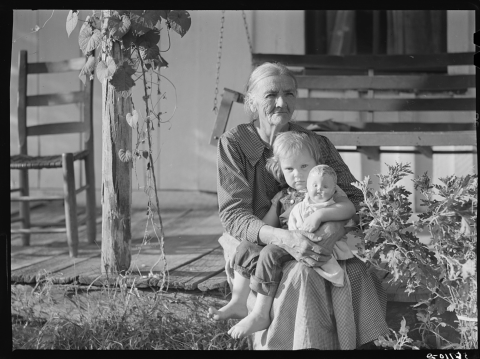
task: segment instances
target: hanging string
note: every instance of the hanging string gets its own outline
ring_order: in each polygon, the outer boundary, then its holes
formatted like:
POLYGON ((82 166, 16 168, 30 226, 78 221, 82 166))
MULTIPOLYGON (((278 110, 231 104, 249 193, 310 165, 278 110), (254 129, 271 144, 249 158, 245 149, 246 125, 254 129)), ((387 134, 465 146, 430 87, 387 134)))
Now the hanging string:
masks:
POLYGON ((249 35, 248 24, 246 19, 246 15, 244 10, 242 10, 242 15, 244 23, 247 38, 248 46, 249 44, 250 54, 253 54, 253 50, 251 40, 249 35))
POLYGON ((216 114, 218 113, 217 103, 218 91, 220 74, 221 58, 222 54, 223 38, 224 24, 225 14, 225 10, 222 10, 221 22, 220 33, 218 49, 217 60, 217 68, 216 81, 216 85, 214 93, 214 102, 212 111, 216 114))

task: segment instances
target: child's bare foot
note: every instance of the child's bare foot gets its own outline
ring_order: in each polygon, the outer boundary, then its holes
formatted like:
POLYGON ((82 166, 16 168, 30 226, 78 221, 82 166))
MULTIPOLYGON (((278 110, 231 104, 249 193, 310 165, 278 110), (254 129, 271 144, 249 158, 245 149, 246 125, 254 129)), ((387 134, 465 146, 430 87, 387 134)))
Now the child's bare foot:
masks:
POLYGON ((210 306, 208 312, 208 317, 212 319, 217 321, 231 319, 241 319, 246 317, 248 313, 248 308, 247 310, 246 304, 242 304, 238 302, 234 302, 230 301, 227 305, 218 310, 210 306))
POLYGON ((271 322, 270 320, 269 313, 266 313, 266 315, 262 315, 252 312, 246 317, 230 329, 228 333, 232 338, 236 339, 240 339, 251 334, 268 328, 271 322))

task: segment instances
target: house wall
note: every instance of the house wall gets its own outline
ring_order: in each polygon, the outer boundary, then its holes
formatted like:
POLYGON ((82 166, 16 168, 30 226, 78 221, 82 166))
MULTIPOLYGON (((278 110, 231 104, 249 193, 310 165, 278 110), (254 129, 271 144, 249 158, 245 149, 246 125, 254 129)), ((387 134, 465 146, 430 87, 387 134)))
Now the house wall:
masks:
MULTIPOLYGON (((166 91, 167 99, 160 101, 163 120, 168 120, 176 107, 174 117, 154 130, 154 155, 158 189, 216 192, 216 148, 208 144, 215 119, 213 108, 221 14, 220 10, 190 11, 192 26, 183 38, 171 31, 171 49, 161 54, 169 62, 169 67, 161 70, 161 74, 170 80, 175 86, 177 99, 172 85, 166 80, 161 79, 161 91, 166 91)), ((28 49, 30 59, 34 61, 52 61, 79 56, 78 41, 80 23, 68 39, 65 27, 68 10, 56 10, 49 20, 52 10, 14 10, 10 90, 10 154, 18 153, 17 118, 16 110, 18 74, 17 62, 19 49, 28 49), (36 25, 42 26, 49 19, 40 31, 31 33, 31 29, 36 25)), ((245 11, 253 50, 258 53, 280 53, 301 54, 305 52, 304 11, 245 11)), ((224 86, 242 92, 252 67, 249 47, 241 11, 226 11, 225 16, 218 99, 219 105, 224 86)), ((432 169, 434 178, 454 173, 460 175, 471 171, 477 159, 467 155, 434 156, 433 161, 416 155, 402 155, 382 154, 379 162, 370 161, 363 155, 356 153, 341 153, 357 179, 386 170, 384 162, 391 163, 395 161, 411 162, 413 168, 423 173, 427 169, 432 169)), ((472 34, 474 30, 474 11, 448 11, 448 51, 473 51, 472 34)), ((28 145, 33 155, 45 155, 59 151, 70 150, 81 143, 79 135, 69 135, 63 142, 47 137, 29 139, 28 145)), ((101 87, 99 81, 95 78, 94 126, 96 189, 101 187, 101 87)), ((80 88, 78 77, 74 74, 69 77, 47 81, 38 76, 30 76, 29 82, 30 94, 45 93, 53 89, 80 88)), ((62 190, 61 170, 31 171, 30 186, 44 192, 56 193, 62 190)), ((461 118, 474 120, 474 113, 458 114, 378 114, 376 120, 421 121, 443 121, 448 122, 461 118)), ((48 118, 53 117, 55 121, 62 121, 79 110, 75 108, 58 108, 59 112, 50 113, 45 110, 28 110, 32 123, 42 123, 48 118)), ((143 160, 136 163, 132 181, 134 193, 133 198, 143 203, 141 193, 146 181, 143 160)), ((228 129, 247 120, 240 106, 233 106, 228 129)), ((142 85, 136 84, 133 93, 134 102, 138 111, 143 112, 142 85)), ((161 33, 161 50, 169 47, 165 28, 161 33)), ((472 66, 460 68, 451 68, 451 72, 460 71, 474 71, 472 66)), ((81 181, 83 176, 82 169, 76 163, 77 181, 81 181)), ((346 119, 359 115, 338 113, 334 115, 346 119)), ((295 117, 300 120, 307 118, 307 113, 299 111, 295 117)), ((332 114, 322 113, 314 115, 324 119, 332 118, 332 114)), ((12 182, 18 181, 17 171, 11 171, 12 182)), ((82 9, 80 17, 84 18, 91 13, 82 9)), ((79 203, 83 202, 83 196, 78 196, 79 203)), ((407 188, 411 187, 410 181, 406 180, 407 188)))

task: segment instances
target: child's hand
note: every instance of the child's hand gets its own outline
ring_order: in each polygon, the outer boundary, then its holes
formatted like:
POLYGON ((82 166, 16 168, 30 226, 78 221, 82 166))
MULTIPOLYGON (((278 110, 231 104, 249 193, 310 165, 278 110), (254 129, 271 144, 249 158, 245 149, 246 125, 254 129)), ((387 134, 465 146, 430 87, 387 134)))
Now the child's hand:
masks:
POLYGON ((310 216, 306 218, 303 224, 300 229, 301 230, 313 233, 316 230, 320 227, 321 222, 318 217, 310 215, 310 216))
POLYGON ((279 191, 272 199, 271 201, 272 205, 276 206, 280 198, 282 198, 283 195, 282 191, 279 191))

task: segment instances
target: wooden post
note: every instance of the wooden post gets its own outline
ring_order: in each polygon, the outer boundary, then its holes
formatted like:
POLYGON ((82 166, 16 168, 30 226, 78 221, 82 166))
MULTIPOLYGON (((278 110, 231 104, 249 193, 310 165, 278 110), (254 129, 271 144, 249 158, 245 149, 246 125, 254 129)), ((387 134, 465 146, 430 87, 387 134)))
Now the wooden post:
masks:
MULTIPOLYGON (((121 94, 116 92, 113 86, 105 79, 102 85, 102 191, 101 195, 102 207, 102 239, 101 270, 103 274, 114 274, 123 273, 129 269, 131 260, 130 246, 131 234, 131 162, 122 162, 117 154, 120 149, 132 151, 132 130, 126 120, 126 114, 132 112, 131 97, 124 98, 121 94)), ((122 63, 123 57, 119 42, 108 43, 102 40, 102 50, 109 49, 110 55, 117 65, 122 63)), ((103 10, 105 20, 101 28, 105 29, 111 10, 103 10)), ((107 59, 104 53, 102 60, 107 59)))

